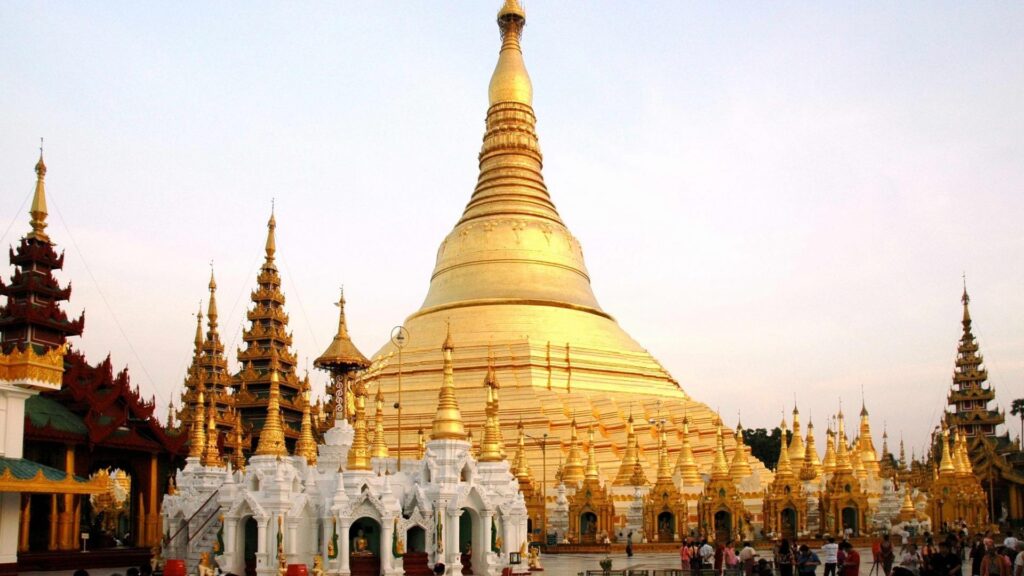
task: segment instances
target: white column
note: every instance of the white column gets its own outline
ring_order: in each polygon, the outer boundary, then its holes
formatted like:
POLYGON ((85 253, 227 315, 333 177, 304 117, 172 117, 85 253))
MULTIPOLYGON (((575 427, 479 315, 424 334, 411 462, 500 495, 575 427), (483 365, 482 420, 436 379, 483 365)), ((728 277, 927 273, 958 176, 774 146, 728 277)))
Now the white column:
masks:
POLYGON ((269 518, 258 519, 258 524, 257 551, 256 555, 258 568, 266 568, 268 565, 267 543, 268 533, 267 527, 269 522, 269 518))
POLYGON ((460 523, 459 521, 462 511, 460 510, 454 514, 449 514, 448 517, 446 534, 448 542, 446 549, 450 561, 445 563, 448 568, 448 574, 457 576, 461 574, 461 550, 459 546, 460 536, 460 523))
POLYGON ((481 535, 480 542, 473 551, 473 563, 482 568, 480 571, 485 573, 490 569, 491 535, 492 520, 494 511, 485 509, 481 517, 481 522, 482 526, 477 530, 477 534, 481 535))
POLYGON ((339 573, 343 576, 350 576, 350 570, 349 556, 350 552, 349 533, 351 525, 351 521, 343 520, 339 524, 339 548, 340 568, 339 573))
POLYGON ((19 530, 19 522, 21 506, 21 493, 2 493, 0 497, 0 564, 13 564, 17 562, 17 554, 19 530))
POLYGON ((389 574, 391 570, 393 557, 391 547, 392 537, 394 530, 394 520, 389 518, 382 518, 382 540, 380 544, 381 568, 384 574, 389 574))

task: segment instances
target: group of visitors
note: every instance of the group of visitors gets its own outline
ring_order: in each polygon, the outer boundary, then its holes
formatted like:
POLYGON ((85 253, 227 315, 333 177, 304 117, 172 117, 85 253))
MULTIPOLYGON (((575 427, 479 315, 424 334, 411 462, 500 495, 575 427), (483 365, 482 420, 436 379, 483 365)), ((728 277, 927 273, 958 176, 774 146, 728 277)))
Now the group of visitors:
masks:
MULTIPOLYGON (((822 558, 805 544, 797 546, 786 539, 777 542, 773 549, 774 570, 768 558, 761 558, 750 542, 743 542, 738 552, 733 541, 713 544, 706 539, 699 540, 687 539, 680 548, 681 568, 696 574, 701 573, 722 576, 727 572, 749 576, 794 576, 794 569, 797 576, 815 576, 818 566, 823 564, 822 558)), ((837 544, 834 538, 829 538, 827 543, 821 548, 824 559, 824 576, 859 576, 860 556, 848 541, 837 544)))

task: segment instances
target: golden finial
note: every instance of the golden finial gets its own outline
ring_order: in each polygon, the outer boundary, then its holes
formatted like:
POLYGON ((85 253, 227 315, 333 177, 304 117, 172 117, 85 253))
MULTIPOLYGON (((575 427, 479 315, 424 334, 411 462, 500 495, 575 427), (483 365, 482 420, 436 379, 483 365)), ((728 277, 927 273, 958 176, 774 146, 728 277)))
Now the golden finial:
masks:
POLYGON ((585 472, 585 481, 595 482, 599 481, 600 474, 596 458, 595 442, 593 425, 588 427, 588 443, 587 454, 588 454, 585 472))
POLYGON ((574 414, 570 426, 570 439, 568 455, 563 470, 563 481, 568 484, 573 483, 577 483, 585 479, 585 466, 582 457, 578 436, 577 421, 574 414))
POLYGON ((619 486, 630 485, 633 473, 634 464, 637 462, 636 441, 633 416, 631 411, 627 420, 626 428, 627 436, 624 453, 620 467, 613 484, 619 486))
POLYGON ((355 402, 355 413, 353 417, 354 432, 352 445, 348 453, 347 470, 352 471, 356 470, 363 471, 372 470, 370 449, 367 430, 366 411, 365 407, 367 391, 366 383, 362 379, 358 379, 353 382, 352 389, 355 402))
POLYGON ((789 456, 792 468, 796 474, 802 467, 804 458, 805 448, 801 434, 800 415, 795 402, 795 394, 794 397, 792 437, 789 443, 789 456))
POLYGON ((961 300, 963 305, 963 317, 962 321, 965 331, 970 330, 971 320, 969 309, 970 298, 966 286, 966 272, 963 275, 963 291, 961 300))
POLYGON ((194 354, 195 358, 201 357, 204 340, 202 325, 203 316, 202 309, 202 302, 200 299, 199 305, 199 309, 196 314, 197 325, 194 343, 194 354))
POLYGON ((275 236, 276 222, 273 200, 272 201, 272 212, 267 225, 268 231, 265 249, 266 259, 268 262, 272 262, 275 256, 276 248, 275 236))
POLYGON ((303 381, 301 394, 302 414, 300 431, 300 435, 295 446, 295 455, 303 457, 306 459, 308 465, 312 466, 317 463, 317 449, 315 440, 313 434, 310 399, 310 384, 308 371, 303 381))
POLYGON ((838 416, 838 430, 836 440, 837 449, 836 450, 836 469, 842 471, 852 471, 853 467, 848 450, 847 441, 847 437, 845 432, 844 417, 841 407, 838 416))
POLYGON ((487 397, 485 409, 486 417, 483 436, 481 440, 479 462, 495 462, 504 460, 505 456, 504 449, 504 444, 501 434, 499 415, 499 403, 498 394, 499 386, 493 364, 493 357, 489 349, 488 354, 488 368, 485 379, 484 385, 487 390, 487 397))
POLYGON ((168 410, 167 429, 175 429, 176 425, 174 418, 174 407, 173 400, 168 402, 168 410))
POLYGON ((640 453, 639 438, 635 436, 634 439, 634 456, 632 469, 632 473, 630 477, 630 485, 635 486, 644 486, 648 484, 648 482, 643 464, 640 458, 640 453))
POLYGON ((211 259, 210 266, 210 280, 208 286, 210 297, 207 314, 210 337, 212 338, 217 335, 218 320, 218 313, 216 299, 216 293, 217 285, 214 276, 213 263, 211 259))
POLYGON ((532 106, 532 85, 523 60, 520 42, 523 29, 526 23, 524 11, 517 0, 507 0, 498 14, 498 23, 501 34, 502 42, 498 62, 492 76, 489 88, 489 99, 491 106, 503 102, 513 102, 532 106))
POLYGON ((44 242, 49 242, 48 235, 45 233, 47 212, 47 207, 44 182, 47 169, 43 159, 43 139, 40 137, 40 154, 39 159, 35 167, 35 171, 37 175, 37 182, 32 202, 29 213, 31 217, 30 224, 32 229, 26 238, 38 240, 44 242))
POLYGON ((419 428, 417 432, 418 436, 417 445, 417 459, 421 460, 425 457, 426 449, 426 440, 424 432, 422 428, 419 428))
POLYGON ((438 404, 431 435, 431 439, 436 440, 443 439, 466 440, 467 436, 455 395, 453 361, 453 345, 449 323, 443 347, 443 379, 439 394, 438 404))
MULTIPOLYGON (((787 478, 792 476, 793 472, 790 461, 789 455, 789 451, 786 445, 786 437, 788 430, 784 418, 781 425, 780 444, 780 454, 776 469, 776 478, 787 478)), ((794 439, 797 437, 794 433, 794 439)))
POLYGON ((658 458, 657 481, 661 482, 666 481, 671 481, 672 477, 672 467, 668 455, 666 429, 663 425, 659 433, 659 449, 658 458))
POLYGON ((277 350, 272 348, 272 353, 270 367, 271 374, 270 379, 270 392, 267 407, 267 415, 259 437, 255 455, 260 456, 288 456, 288 451, 285 443, 280 404, 280 376, 277 350))
POLYGON ((223 467, 224 465, 218 442, 218 432, 216 426, 216 394, 211 390, 208 405, 206 423, 207 428, 206 433, 206 444, 204 453, 202 457, 202 465, 210 467, 223 467))
POLYGON ((829 474, 835 472, 837 465, 837 458, 835 448, 836 441, 834 432, 830 423, 826 432, 826 452, 822 464, 824 473, 829 474))
POLYGON ((809 421, 807 429, 807 435, 805 447, 805 453, 803 461, 803 466, 800 472, 800 480, 813 480, 818 478, 822 472, 822 464, 820 460, 815 446, 814 429, 813 421, 809 421))
POLYGON ((190 436, 190 443, 189 458, 202 458, 206 444, 205 424, 204 420, 205 408, 205 401, 204 396, 205 388, 203 376, 200 370, 196 368, 196 375, 198 380, 196 390, 196 401, 192 408, 192 426, 190 436))
POLYGON ((384 433, 384 398, 380 382, 378 379, 377 386, 377 390, 375 398, 375 419, 374 434, 371 452, 371 457, 376 458, 388 458, 389 452, 384 433))
POLYGON ((335 304, 339 309, 338 330, 327 350, 314 362, 315 366, 323 368, 340 365, 348 366, 365 367, 369 366, 370 362, 357 348, 351 340, 348 332, 345 307, 346 303, 343 286, 341 287, 339 300, 335 304))
POLYGON ((246 462, 243 445, 243 437, 242 424, 236 411, 233 417, 234 423, 234 436, 232 462, 235 469, 240 471, 245 469, 246 462))

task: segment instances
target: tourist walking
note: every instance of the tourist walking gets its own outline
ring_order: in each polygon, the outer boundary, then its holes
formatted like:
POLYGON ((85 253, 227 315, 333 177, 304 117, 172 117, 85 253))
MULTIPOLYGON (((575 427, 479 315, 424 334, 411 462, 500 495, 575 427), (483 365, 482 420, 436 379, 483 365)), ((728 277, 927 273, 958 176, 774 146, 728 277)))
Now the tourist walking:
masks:
POLYGON ((627 535, 627 541, 625 550, 628 558, 633 556, 633 552, 632 539, 633 533, 631 530, 627 535))
POLYGON ((835 538, 830 536, 822 547, 822 557, 824 564, 824 571, 823 576, 836 576, 838 560, 838 553, 839 547, 835 540, 835 538))
POLYGON ((739 553, 739 560, 743 570, 744 576, 753 576, 757 554, 749 541, 743 543, 743 547, 739 553))

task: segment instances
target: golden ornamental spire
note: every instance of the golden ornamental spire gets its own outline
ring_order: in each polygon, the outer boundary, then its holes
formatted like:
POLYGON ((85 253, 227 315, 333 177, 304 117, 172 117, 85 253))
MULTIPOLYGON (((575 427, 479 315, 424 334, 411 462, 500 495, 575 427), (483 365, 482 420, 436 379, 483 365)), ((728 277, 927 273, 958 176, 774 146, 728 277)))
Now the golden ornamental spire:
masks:
POLYGON ((725 480, 730 479, 728 464, 726 459, 725 452, 721 418, 717 416, 716 439, 716 450, 712 466, 712 471, 711 476, 712 480, 725 480))
POLYGON ((585 481, 598 482, 600 477, 600 473, 596 459, 594 433, 592 424, 588 429, 588 436, 587 461, 585 471, 585 481))
POLYGON ((313 363, 318 366, 328 366, 341 364, 362 367, 367 367, 370 363, 354 344, 348 334, 345 307, 346 302, 342 288, 339 300, 335 305, 339 308, 338 330, 327 350, 313 363))
POLYGON ((521 484, 528 483, 532 476, 529 465, 525 439, 525 431, 521 420, 517 426, 517 451, 515 459, 513 473, 521 484))
POLYGON ((657 477, 656 482, 670 482, 672 479, 672 472, 673 472, 668 453, 666 432, 663 426, 659 434, 659 443, 658 462, 657 477))
POLYGON ((805 455, 803 461, 803 466, 800 473, 801 480, 817 480, 823 472, 823 467, 818 455, 815 445, 814 430, 813 422, 808 422, 807 435, 805 447, 805 455))
POLYGON ((702 481, 699 472, 699 467, 695 459, 690 442, 689 425, 688 417, 684 414, 683 423, 683 435, 682 442, 676 466, 676 470, 679 474, 684 486, 691 486, 696 485, 702 481))
POLYGON ((577 421, 574 415, 571 421, 570 428, 570 441, 568 455, 563 470, 564 474, 562 480, 568 484, 574 484, 585 480, 585 466, 582 457, 578 435, 577 421))
POLYGON ((278 357, 275 349, 271 358, 270 369, 271 373, 269 399, 266 412, 266 418, 260 433, 255 455, 260 456, 287 456, 288 452, 285 442, 283 424, 281 419, 280 396, 280 374, 278 370, 278 357))
POLYGON ((486 417, 483 436, 481 440, 479 462, 497 462, 505 459, 504 444, 501 434, 499 415, 499 405, 498 394, 499 386, 493 364, 493 359, 489 353, 488 366, 484 384, 487 391, 487 397, 485 409, 486 417))
MULTIPOLYGON (((780 443, 780 450, 779 457, 776 469, 776 478, 788 478, 794 475, 789 456, 789 451, 786 445, 786 438, 788 430, 785 419, 783 419, 781 424, 780 443)), ((793 437, 794 439, 798 436, 794 433, 793 437)))
POLYGON ((211 273, 208 288, 210 293, 210 297, 207 314, 209 329, 211 333, 216 334, 218 325, 217 321, 218 317, 218 313, 216 299, 216 292, 217 286, 214 275, 213 269, 211 264, 211 273))
POLYGON ((964 456, 961 450, 962 444, 962 437, 959 430, 959 427, 954 427, 952 450, 952 454, 955 472, 957 477, 964 477, 968 475, 967 464, 964 460, 964 456))
POLYGON ((944 422, 942 426, 941 453, 941 459, 939 469, 939 476, 945 476, 955 474, 955 467, 952 458, 949 445, 949 433, 947 427, 944 422))
POLYGON ((216 426, 216 407, 215 394, 211 393, 209 398, 206 421, 206 444, 204 453, 202 457, 202 465, 210 467, 223 467, 224 465, 218 442, 218 432, 216 426))
POLYGON ((371 458, 388 458, 389 454, 389 450, 386 442, 384 430, 384 398, 380 382, 378 379, 377 386, 377 392, 375 398, 374 435, 371 451, 371 458))
POLYGON ((799 416, 799 412, 795 403, 792 413, 793 417, 792 436, 789 445, 789 455, 792 468, 794 472, 798 472, 802 469, 805 448, 801 434, 799 416))
POLYGON ((853 467, 848 450, 846 432, 845 434, 844 416, 841 409, 838 414, 838 431, 836 439, 836 470, 841 471, 852 471, 853 467))
POLYGON ((644 486, 648 484, 648 482, 644 468, 643 463, 640 458, 640 453, 639 438, 634 435, 634 455, 632 469, 629 484, 632 486, 644 486))
POLYGON ((908 521, 914 519, 916 515, 915 508, 911 496, 911 491, 912 489, 909 483, 904 483, 904 494, 899 514, 899 520, 904 521, 908 521))
POLYGON ((467 440, 467 435, 456 399, 454 383, 453 356, 454 347, 451 338, 450 325, 443 346, 444 363, 443 368, 443 379, 439 393, 438 404, 431 435, 431 439, 436 440, 444 439, 467 440))
POLYGON ((904 442, 902 436, 901 437, 899 447, 899 458, 898 465, 901 470, 907 468, 907 459, 906 461, 904 442))
POLYGON ((266 262, 271 264, 274 260, 276 251, 276 240, 275 236, 276 224, 276 220, 273 207, 272 209, 272 213, 267 225, 268 231, 265 247, 266 262))
POLYGON ((306 374, 303 383, 300 400, 302 404, 302 417, 301 422, 300 435, 295 445, 295 455, 305 458, 308 465, 312 466, 317 463, 317 451, 316 442, 313 435, 313 431, 310 403, 310 390, 311 388, 308 374, 306 374))
POLYGON ((42 144, 40 147, 40 156, 35 168, 37 179, 35 190, 29 214, 31 216, 30 225, 32 229, 27 236, 28 239, 32 239, 44 242, 50 242, 45 230, 47 226, 46 219, 48 214, 45 191, 45 177, 47 169, 43 159, 42 144))
POLYGON ((837 467, 837 459, 835 447, 836 443, 835 433, 832 428, 830 423, 827 429, 826 436, 826 450, 823 462, 823 471, 827 474, 834 473, 837 467))
POLYGON ((523 60, 520 42, 525 22, 525 12, 517 0, 507 0, 498 14, 497 20, 501 34, 502 42, 498 61, 489 86, 489 98, 491 106, 505 102, 515 102, 532 107, 532 85, 523 60))
POLYGON ((744 440, 742 424, 738 423, 735 436, 736 442, 736 447, 730 467, 730 474, 733 478, 737 482, 748 476, 752 475, 753 472, 749 460, 746 446, 744 440))
POLYGON ((860 415, 859 448, 860 457, 867 472, 876 475, 880 472, 880 468, 879 459, 875 450, 871 434, 869 416, 864 402, 862 398, 862 407, 860 415))
POLYGON ((192 411, 193 418, 190 436, 190 443, 189 458, 202 458, 206 445, 205 424, 204 420, 205 406, 205 401, 204 397, 205 387, 203 378, 200 372, 198 377, 196 402, 192 411))
POLYGON ((367 391, 366 383, 358 378, 352 385, 352 391, 355 401, 355 413, 353 419, 354 432, 352 444, 348 453, 347 471, 366 471, 372 469, 370 448, 368 438, 365 406, 367 391))
POLYGON ((243 445, 243 433, 241 420, 237 412, 233 416, 235 424, 233 438, 233 447, 232 462, 235 469, 240 471, 245 469, 246 463, 243 445))
POLYGON ((633 466, 637 459, 636 448, 636 440, 633 415, 631 413, 628 418, 626 427, 627 435, 625 450, 619 470, 613 484, 617 486, 624 485, 630 485, 631 478, 633 474, 633 466))
POLYGON ((422 428, 420 428, 417 433, 418 437, 417 442, 417 459, 421 460, 425 457, 426 451, 426 442, 425 435, 422 428))
POLYGON ((202 310, 202 303, 200 300, 199 309, 196 314, 197 324, 196 333, 194 341, 194 356, 193 365, 195 365, 196 360, 199 359, 202 354, 204 341, 202 326, 203 315, 202 310))

